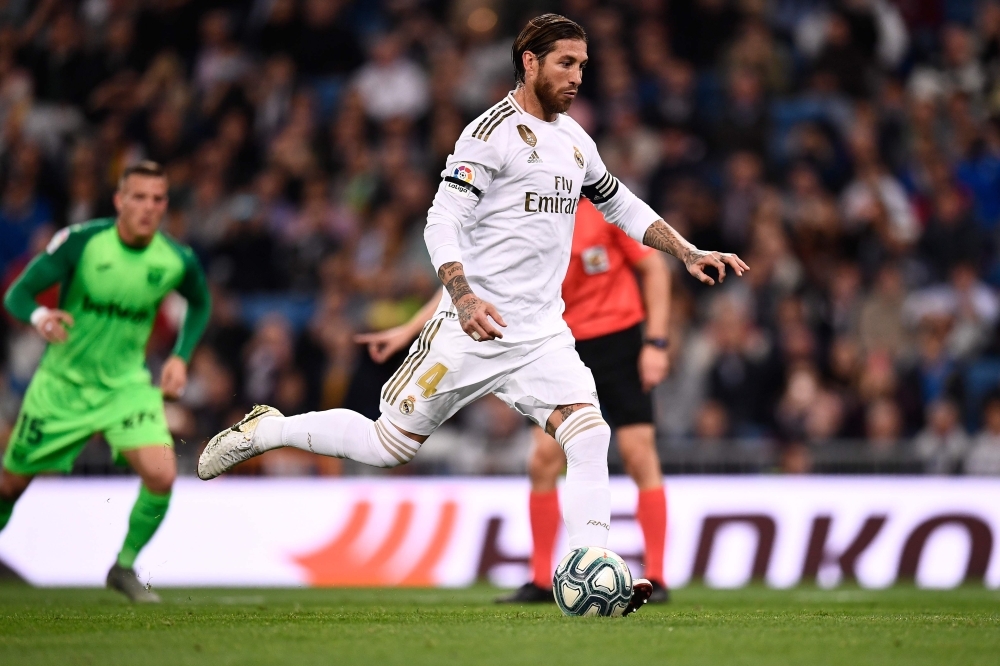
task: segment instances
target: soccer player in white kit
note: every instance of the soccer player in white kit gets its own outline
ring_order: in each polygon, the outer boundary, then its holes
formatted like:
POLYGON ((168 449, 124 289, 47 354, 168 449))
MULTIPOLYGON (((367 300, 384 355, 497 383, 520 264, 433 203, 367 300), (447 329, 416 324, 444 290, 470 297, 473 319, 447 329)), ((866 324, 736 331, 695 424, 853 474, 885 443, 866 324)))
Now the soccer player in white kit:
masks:
MULTIPOLYGON (((601 416, 594 379, 577 354, 572 335, 562 317, 561 285, 570 259, 575 212, 580 196, 587 196, 604 215, 633 238, 681 259, 690 273, 708 285, 716 283, 704 270, 713 266, 722 282, 728 265, 739 276, 749 267, 735 255, 699 250, 689 243, 607 171, 591 138, 566 112, 577 94, 587 57, 587 40, 582 27, 565 17, 547 13, 530 21, 514 42, 512 53, 518 87, 465 128, 449 158, 426 222, 425 239, 431 259, 446 289, 433 317, 427 322, 397 373, 383 386, 380 418, 374 422, 350 410, 338 409, 286 417, 270 406, 257 406, 245 419, 212 438, 199 460, 198 477, 207 480, 266 450, 287 446, 382 467, 394 467, 412 460, 426 438, 459 409, 490 392, 552 434, 566 453, 567 463, 563 508, 569 547, 606 546, 610 527, 610 499, 607 458, 611 430, 601 416)), ((629 612, 635 610, 652 591, 638 582, 629 612)))

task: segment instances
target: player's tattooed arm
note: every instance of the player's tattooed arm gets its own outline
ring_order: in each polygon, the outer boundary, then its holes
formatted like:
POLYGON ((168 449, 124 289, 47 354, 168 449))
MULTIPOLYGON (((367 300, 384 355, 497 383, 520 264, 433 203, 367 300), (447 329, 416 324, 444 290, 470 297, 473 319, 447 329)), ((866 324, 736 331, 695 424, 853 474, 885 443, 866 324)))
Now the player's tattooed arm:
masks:
POLYGON ((449 262, 442 265, 438 271, 438 275, 448 292, 456 306, 467 295, 474 295, 464 273, 464 266, 459 262, 449 262))
POLYGON ((464 273, 464 266, 459 262, 447 262, 439 268, 438 275, 455 304, 460 324, 465 332, 476 341, 484 341, 502 338, 502 333, 494 326, 493 322, 505 327, 505 323, 495 307, 491 304, 478 298, 473 292, 464 273))
POLYGON ((657 220, 647 228, 643 238, 644 244, 675 256, 682 261, 690 274, 705 284, 714 285, 716 281, 704 272, 706 267, 714 267, 718 272, 718 279, 720 283, 724 281, 726 274, 726 265, 730 266, 739 277, 750 267, 735 254, 701 250, 682 237, 679 233, 663 220, 657 220))

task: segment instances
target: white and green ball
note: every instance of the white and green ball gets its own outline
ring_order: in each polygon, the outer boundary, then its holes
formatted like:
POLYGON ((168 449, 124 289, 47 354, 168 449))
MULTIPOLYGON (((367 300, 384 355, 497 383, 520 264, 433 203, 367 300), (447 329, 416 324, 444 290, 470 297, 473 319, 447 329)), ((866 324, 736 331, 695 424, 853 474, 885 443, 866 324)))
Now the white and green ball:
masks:
POLYGON ((580 547, 569 552, 557 566, 553 580, 553 590, 556 602, 565 615, 576 616, 603 616, 618 617, 622 615, 632 596, 632 578, 629 568, 622 558, 608 549, 599 547, 580 547))

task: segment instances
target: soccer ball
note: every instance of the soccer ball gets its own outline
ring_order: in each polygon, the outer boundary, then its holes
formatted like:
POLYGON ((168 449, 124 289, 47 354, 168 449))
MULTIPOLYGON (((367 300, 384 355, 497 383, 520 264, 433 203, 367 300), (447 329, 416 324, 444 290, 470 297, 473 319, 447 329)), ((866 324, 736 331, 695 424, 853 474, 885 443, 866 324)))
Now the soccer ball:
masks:
POLYGON ((553 593, 560 610, 567 616, 600 616, 621 617, 631 599, 633 584, 630 571, 626 563, 615 553, 605 548, 595 547, 580 547, 569 552, 557 566, 553 580, 553 593))

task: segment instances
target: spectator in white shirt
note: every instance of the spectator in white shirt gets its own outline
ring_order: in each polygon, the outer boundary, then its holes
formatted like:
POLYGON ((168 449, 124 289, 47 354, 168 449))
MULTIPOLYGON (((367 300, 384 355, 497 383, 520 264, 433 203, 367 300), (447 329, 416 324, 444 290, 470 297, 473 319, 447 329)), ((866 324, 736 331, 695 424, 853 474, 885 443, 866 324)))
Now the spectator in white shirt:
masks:
POLYGON ((1000 394, 994 393, 986 402, 983 412, 983 428, 976 436, 973 441, 973 445, 965 457, 964 464, 965 473, 971 475, 1000 475, 1000 394))
POLYGON ((396 117, 403 117, 413 121, 429 110, 430 94, 428 77, 421 67, 404 57, 402 44, 396 35, 384 35, 377 40, 372 49, 371 60, 358 71, 354 84, 361 97, 366 114, 373 120, 380 122, 396 117))

